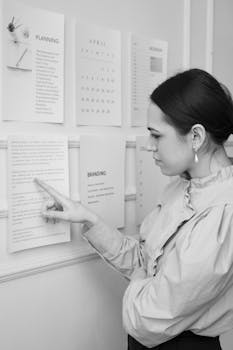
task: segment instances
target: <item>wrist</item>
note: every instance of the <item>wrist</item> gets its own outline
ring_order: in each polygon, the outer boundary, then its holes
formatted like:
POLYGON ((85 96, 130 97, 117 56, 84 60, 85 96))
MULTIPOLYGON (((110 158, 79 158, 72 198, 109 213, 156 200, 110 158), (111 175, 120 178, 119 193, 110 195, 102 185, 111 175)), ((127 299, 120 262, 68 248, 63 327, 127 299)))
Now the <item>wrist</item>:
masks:
POLYGON ((98 221, 99 219, 97 215, 96 214, 92 212, 87 209, 86 208, 85 222, 84 220, 85 226, 86 224, 88 228, 90 228, 95 225, 98 221))

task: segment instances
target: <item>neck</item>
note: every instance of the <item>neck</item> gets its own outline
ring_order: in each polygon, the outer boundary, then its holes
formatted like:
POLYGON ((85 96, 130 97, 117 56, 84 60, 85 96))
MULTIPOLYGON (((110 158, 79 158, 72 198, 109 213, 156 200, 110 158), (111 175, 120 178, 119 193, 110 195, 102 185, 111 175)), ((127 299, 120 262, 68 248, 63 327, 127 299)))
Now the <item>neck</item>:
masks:
POLYGON ((218 146, 218 147, 214 149, 210 152, 204 154, 200 154, 198 162, 193 164, 192 169, 191 167, 188 172, 191 178, 199 178, 207 176, 218 171, 227 166, 232 165, 232 161, 231 160, 227 155, 225 150, 223 146, 218 146))

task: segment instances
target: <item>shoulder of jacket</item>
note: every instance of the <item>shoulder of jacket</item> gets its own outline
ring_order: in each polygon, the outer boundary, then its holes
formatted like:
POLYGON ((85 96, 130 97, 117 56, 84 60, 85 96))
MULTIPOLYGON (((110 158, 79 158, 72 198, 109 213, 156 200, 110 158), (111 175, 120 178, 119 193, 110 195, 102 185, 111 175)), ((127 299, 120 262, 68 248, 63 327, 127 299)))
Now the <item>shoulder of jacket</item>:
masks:
POLYGON ((226 204, 233 205, 233 181, 232 183, 224 184, 222 187, 221 185, 217 187, 217 185, 215 188, 211 197, 212 197, 212 203, 221 204, 226 204))

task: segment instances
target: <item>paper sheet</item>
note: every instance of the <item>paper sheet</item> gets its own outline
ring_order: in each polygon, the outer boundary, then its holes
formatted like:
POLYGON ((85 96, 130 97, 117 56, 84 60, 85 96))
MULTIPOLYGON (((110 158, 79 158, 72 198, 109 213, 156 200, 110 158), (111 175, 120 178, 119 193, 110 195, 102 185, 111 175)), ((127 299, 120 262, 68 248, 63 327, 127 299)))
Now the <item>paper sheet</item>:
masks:
POLYGON ((148 136, 136 136, 136 179, 137 193, 136 200, 137 224, 141 224, 142 221, 147 214, 154 209, 166 185, 169 183, 170 179, 169 177, 162 174, 160 168, 156 165, 152 156, 152 152, 148 152, 146 146, 148 140, 148 136))
POLYGON ((129 83, 130 99, 130 106, 131 124, 134 126, 142 126, 146 124, 147 112, 149 101, 149 97, 152 92, 167 76, 167 54, 168 46, 167 42, 150 38, 140 36, 130 33, 129 36, 129 75, 130 79, 129 83))
POLYGON ((3 26, 2 30, 3 36, 3 116, 4 120, 61 123, 63 122, 64 68, 64 15, 33 8, 12 0, 4 0, 3 5, 3 26))
POLYGON ((77 125, 112 125, 119 126, 121 123, 121 41, 120 32, 92 25, 91 24, 77 23, 76 28, 76 97, 77 105, 76 103, 77 125))
POLYGON ((65 222, 55 223, 46 223, 40 214, 43 202, 50 197, 32 181, 36 177, 45 181, 56 188, 60 192, 69 196, 68 159, 67 139, 59 137, 44 137, 40 136, 10 136, 8 140, 8 191, 9 213, 9 235, 8 246, 10 252, 14 252, 35 247, 70 241, 70 225, 65 222))
POLYGON ((98 214, 110 224, 115 227, 124 227, 124 165, 125 143, 124 138, 117 136, 90 135, 82 135, 80 138, 80 193, 82 203, 98 214))

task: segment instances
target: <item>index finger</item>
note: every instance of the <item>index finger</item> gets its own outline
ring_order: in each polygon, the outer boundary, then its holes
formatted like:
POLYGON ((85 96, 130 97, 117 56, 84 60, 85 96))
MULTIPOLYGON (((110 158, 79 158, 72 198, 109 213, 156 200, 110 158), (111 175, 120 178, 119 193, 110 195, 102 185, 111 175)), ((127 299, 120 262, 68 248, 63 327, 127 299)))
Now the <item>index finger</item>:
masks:
POLYGON ((67 198, 56 190, 54 188, 43 181, 38 179, 39 178, 35 178, 34 180, 36 184, 37 184, 45 191, 56 200, 59 204, 64 205, 66 205, 68 200, 67 198))

